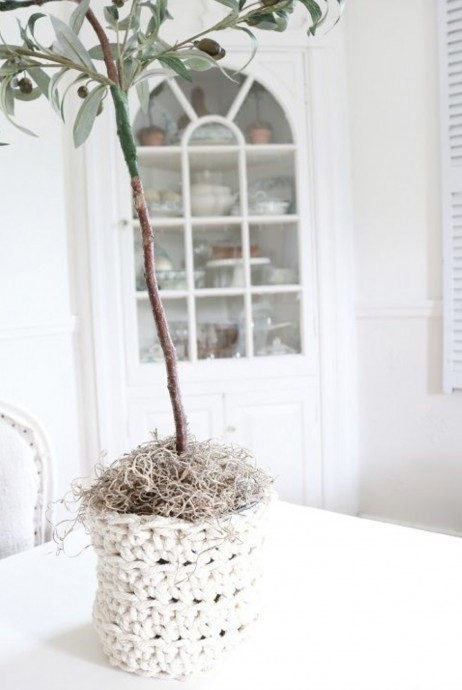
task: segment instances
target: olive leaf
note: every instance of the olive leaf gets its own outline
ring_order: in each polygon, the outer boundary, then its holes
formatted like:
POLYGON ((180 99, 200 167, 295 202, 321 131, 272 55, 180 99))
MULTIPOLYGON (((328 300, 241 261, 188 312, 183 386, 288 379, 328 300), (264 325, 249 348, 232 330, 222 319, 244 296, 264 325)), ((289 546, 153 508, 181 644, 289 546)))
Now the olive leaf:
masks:
POLYGON ((66 88, 62 97, 61 101, 60 110, 60 114, 63 121, 65 121, 64 112, 64 107, 66 98, 72 87, 79 82, 88 78, 85 74, 81 74, 75 78, 66 88))
POLYGON ((48 98, 53 108, 57 113, 62 115, 60 107, 60 101, 59 97, 58 86, 60 81, 69 70, 66 68, 62 68, 62 69, 54 73, 50 79, 48 90, 48 98))
POLYGON ((4 77, 0 84, 0 107, 4 113, 9 122, 16 128, 28 135, 36 137, 37 135, 30 130, 16 123, 12 117, 14 114, 14 99, 15 97, 14 90, 11 85, 12 75, 7 77, 4 77))
POLYGON ((38 99, 42 94, 39 88, 35 88, 29 93, 23 93, 18 89, 14 89, 14 96, 15 100, 28 101, 32 101, 38 99))
POLYGON ((251 54, 249 58, 246 62, 238 71, 243 71, 250 63, 254 58, 257 52, 258 48, 258 42, 255 36, 252 31, 248 28, 243 26, 235 25, 234 29, 242 31, 247 34, 250 38, 251 42, 251 54))
POLYGON ((119 19, 119 14, 118 9, 114 4, 109 6, 105 6, 103 12, 104 10, 104 16, 106 20, 111 28, 116 29, 118 25, 119 19))
POLYGON ((76 149, 83 144, 90 134, 100 105, 106 91, 106 86, 102 85, 98 85, 88 95, 83 102, 77 114, 73 130, 73 139, 76 149))
POLYGON ((77 36, 79 33, 85 18, 85 16, 89 8, 90 0, 81 0, 76 9, 73 11, 69 20, 69 26, 77 36))
POLYGON ((158 58, 158 61, 168 67, 177 74, 187 80, 192 82, 192 78, 188 70, 180 58, 173 56, 163 56, 158 58))
POLYGON ((24 63, 18 61, 13 63, 9 62, 5 62, 0 68, 0 77, 11 75, 15 75, 23 71, 25 67, 25 63, 24 63))
POLYGON ((26 70, 31 77, 35 82, 41 94, 45 95, 48 99, 49 95, 49 88, 50 78, 41 68, 37 67, 28 67, 26 70))
MULTIPOLYGON (((90 48, 88 52, 90 57, 95 60, 99 60, 104 61, 104 55, 103 50, 100 44, 98 44, 91 48, 90 48)), ((117 43, 109 43, 111 51, 112 57, 116 60, 118 56, 117 51, 118 46, 117 43)))
POLYGON ((239 5, 239 0, 214 0, 219 3, 226 6, 232 10, 222 21, 215 25, 215 29, 218 30, 226 28, 232 26, 235 22, 239 15, 240 8, 239 5))
POLYGON ((146 80, 142 80, 137 82, 135 86, 136 91, 140 104, 141 108, 144 113, 148 113, 149 107, 149 88, 148 84, 146 80))
POLYGON ((57 52, 62 51, 61 54, 69 59, 73 62, 82 65, 91 71, 96 71, 88 52, 78 37, 69 26, 54 16, 50 16, 51 21, 57 38, 55 49, 57 52))

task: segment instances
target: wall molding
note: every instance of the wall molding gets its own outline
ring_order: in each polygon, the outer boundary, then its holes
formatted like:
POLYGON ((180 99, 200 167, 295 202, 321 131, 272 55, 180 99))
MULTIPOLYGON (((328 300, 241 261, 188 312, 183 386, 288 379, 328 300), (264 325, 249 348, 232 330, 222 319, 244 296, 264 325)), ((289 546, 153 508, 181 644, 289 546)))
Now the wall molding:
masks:
POLYGON ((77 316, 73 316, 66 320, 53 322, 20 324, 0 327, 0 340, 11 339, 33 338, 50 337, 66 335, 74 335, 78 330, 79 320, 77 316))
POLYGON ((441 319, 443 314, 443 305, 442 300, 427 300, 427 301, 411 303, 381 303, 377 302, 363 303, 357 303, 355 307, 355 313, 358 320, 376 319, 381 320, 410 319, 425 319, 436 318, 441 319))

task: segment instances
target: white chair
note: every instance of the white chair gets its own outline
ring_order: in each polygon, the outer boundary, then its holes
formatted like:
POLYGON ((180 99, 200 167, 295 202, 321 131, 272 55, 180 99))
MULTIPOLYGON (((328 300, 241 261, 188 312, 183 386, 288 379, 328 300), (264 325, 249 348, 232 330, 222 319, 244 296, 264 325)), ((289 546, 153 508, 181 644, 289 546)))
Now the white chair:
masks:
POLYGON ((48 503, 52 497, 52 457, 50 445, 45 434, 36 420, 24 411, 0 402, 0 559, 30 548, 51 539, 51 529, 45 514, 48 503))

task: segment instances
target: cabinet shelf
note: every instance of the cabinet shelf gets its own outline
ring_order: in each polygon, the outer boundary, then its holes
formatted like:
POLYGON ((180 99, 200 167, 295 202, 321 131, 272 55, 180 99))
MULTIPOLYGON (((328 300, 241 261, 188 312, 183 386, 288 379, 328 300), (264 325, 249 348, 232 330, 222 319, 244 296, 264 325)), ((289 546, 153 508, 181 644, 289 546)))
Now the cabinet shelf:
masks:
MULTIPOLYGON (((248 164, 253 165, 266 164, 277 160, 282 156, 295 153, 296 148, 294 144, 273 144, 257 145, 247 144, 241 145, 189 145, 187 149, 190 160, 191 171, 196 171, 206 167, 210 170, 225 170, 235 167, 237 157, 240 151, 244 151, 248 164)), ((181 165, 182 146, 142 146, 137 148, 138 158, 140 165, 171 170, 178 169, 181 165)))
POLYGON ((301 293, 303 288, 298 284, 277 284, 273 285, 251 286, 250 291, 251 295, 273 294, 296 293, 301 293))
MULTIPOLYGON (((183 217, 163 217, 157 216, 151 217, 150 215, 150 221, 155 228, 163 227, 178 230, 183 230, 184 221, 183 217)), ((132 219, 131 223, 133 228, 140 230, 140 224, 137 219, 132 219)))
MULTIPOLYGON (((248 289, 251 295, 273 294, 298 293, 302 291, 301 285, 296 284, 280 284, 274 285, 253 286, 248 289)), ((192 294, 196 297, 223 297, 242 296, 246 294, 247 290, 244 286, 240 288, 200 288, 192 290, 192 294)), ((163 299, 183 299, 189 296, 188 290, 160 290, 163 299)), ((149 296, 147 291, 135 291, 137 301, 149 301, 149 296)))
MULTIPOLYGON (((164 299, 185 299, 188 295, 188 290, 160 290, 161 294, 164 299)), ((149 301, 149 296, 147 291, 136 291, 136 299, 139 301, 149 301)))
POLYGON ((248 215, 247 217, 249 224, 270 225, 281 225, 294 223, 299 221, 299 215, 295 214, 286 214, 282 215, 248 215))
POLYGON ((242 216, 191 216, 191 223, 193 227, 198 226, 220 226, 233 224, 237 225, 242 222, 242 216))

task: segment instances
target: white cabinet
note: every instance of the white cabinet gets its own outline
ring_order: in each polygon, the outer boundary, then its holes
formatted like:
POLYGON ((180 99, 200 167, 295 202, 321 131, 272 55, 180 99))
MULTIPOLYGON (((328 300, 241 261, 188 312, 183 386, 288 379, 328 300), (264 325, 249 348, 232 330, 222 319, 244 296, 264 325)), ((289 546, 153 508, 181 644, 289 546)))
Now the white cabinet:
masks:
MULTIPOLYGON (((317 412, 318 389, 315 308, 316 293, 308 154, 301 146, 306 136, 306 115, 302 89, 287 93, 286 85, 256 66, 250 71, 227 80, 217 69, 197 74, 192 84, 178 79, 159 81, 151 86, 151 107, 146 115, 133 102, 132 113, 139 142, 138 155, 154 233, 157 256, 157 277, 177 354, 189 429, 197 438, 216 437, 249 447, 276 477, 281 497, 298 502, 319 503, 320 426, 317 412)), ((173 425, 165 388, 162 355, 155 331, 144 280, 138 222, 134 217, 128 185, 122 185, 120 212, 124 221, 120 234, 121 292, 125 325, 124 332, 128 426, 128 446, 142 442, 154 429, 171 434, 173 425)), ((302 56, 291 55, 293 74, 301 67, 302 56)))
MULTIPOLYGON (((129 401, 128 414, 128 434, 130 447, 134 447, 149 439, 153 431, 158 431, 159 435, 170 435, 174 433, 174 428, 171 407, 168 400, 163 397, 156 397, 151 395, 141 398, 137 398, 129 401)), ((224 421, 223 397, 220 393, 214 395, 192 396, 188 397, 187 414, 189 428, 197 438, 219 438, 223 437, 224 421)))
MULTIPOLYGON (((312 381, 307 380, 297 387, 288 389, 270 380, 265 389, 254 390, 253 386, 259 382, 249 382, 243 386, 246 390, 210 395, 188 395, 185 399, 189 427, 197 438, 216 438, 251 449, 259 462, 275 479, 276 488, 280 496, 286 500, 302 504, 318 505, 321 480, 319 444, 319 411, 312 381), (309 457, 309 467, 306 461, 309 457)), ((148 439, 154 429, 162 435, 172 434, 174 430, 170 405, 165 397, 155 399, 151 397, 133 399, 129 405, 129 444, 133 447, 148 439)))
POLYGON ((319 432, 319 410, 311 383, 308 379, 301 388, 268 390, 229 394, 225 396, 226 437, 231 441, 253 450, 260 465, 266 468, 275 479, 275 485, 280 496, 286 500, 302 504, 318 505, 321 485, 320 450, 318 446, 319 432))

